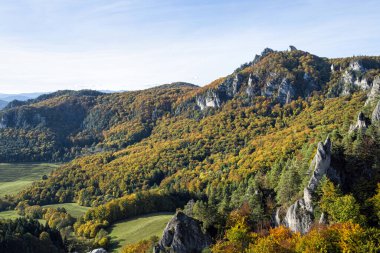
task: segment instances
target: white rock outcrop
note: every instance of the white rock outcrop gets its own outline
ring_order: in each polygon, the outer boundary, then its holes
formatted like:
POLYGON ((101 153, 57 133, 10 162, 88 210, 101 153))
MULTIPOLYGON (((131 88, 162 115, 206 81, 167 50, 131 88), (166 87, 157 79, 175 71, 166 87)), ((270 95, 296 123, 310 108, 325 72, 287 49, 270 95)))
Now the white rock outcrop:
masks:
POLYGON ((350 126, 349 132, 351 133, 352 132, 360 130, 365 130, 367 128, 367 124, 366 123, 364 114, 361 111, 358 115, 357 120, 355 124, 350 126))
POLYGON ((377 76, 374 80, 372 84, 372 87, 370 91, 367 96, 367 101, 366 99, 365 105, 367 105, 380 99, 380 76, 377 76))
POLYGON ((220 107, 221 103, 220 99, 216 91, 210 90, 208 90, 205 95, 203 95, 197 96, 196 100, 196 104, 200 107, 201 110, 203 110, 208 107, 211 107, 216 108, 220 107))
POLYGON ((99 249, 95 249, 89 252, 90 253, 107 253, 107 251, 106 250, 102 248, 97 248, 99 249))
POLYGON ((343 96, 351 94, 355 91, 359 89, 360 90, 366 90, 370 89, 370 84, 366 78, 362 78, 362 76, 361 75, 367 71, 361 64, 359 61, 352 61, 349 65, 349 66, 343 73, 341 77, 341 79, 339 83, 340 89, 339 95, 343 96))
POLYGON ((353 71, 357 71, 364 72, 365 70, 365 69, 359 61, 351 61, 349 65, 349 69, 353 71))
POLYGON ((285 225, 291 229, 292 231, 299 232, 303 234, 309 231, 310 227, 314 220, 313 210, 314 212, 312 197, 323 176, 327 174, 328 169, 330 168, 331 158, 331 142, 329 138, 327 138, 324 143, 318 143, 317 153, 313 159, 310 167, 310 171, 312 171, 312 175, 307 186, 304 189, 304 196, 288 208, 284 221, 285 225))
POLYGON ((373 112, 372 113, 371 121, 372 123, 379 122, 380 122, 380 99, 376 106, 373 112))

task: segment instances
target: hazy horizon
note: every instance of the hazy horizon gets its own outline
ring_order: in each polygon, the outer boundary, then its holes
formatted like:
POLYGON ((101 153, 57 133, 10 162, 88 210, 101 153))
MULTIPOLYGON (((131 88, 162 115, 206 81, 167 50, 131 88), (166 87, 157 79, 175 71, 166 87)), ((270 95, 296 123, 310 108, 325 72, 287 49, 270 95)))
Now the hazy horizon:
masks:
POLYGON ((0 3, 0 55, 0 92, 12 94, 34 92, 48 92, 65 89, 126 90, 135 90, 148 88, 156 85, 178 81, 193 83, 201 86, 230 73, 241 64, 250 61, 267 46, 276 50, 284 50, 290 45, 317 55, 327 57, 338 57, 358 55, 380 55, 378 44, 380 37, 380 23, 377 12, 380 7, 380 2, 371 0, 335 2, 323 0, 315 1, 267 1, 263 2, 242 0, 238 1, 175 1, 171 0, 159 1, 121 1, 117 0, 77 1, 20 0, 16 1, 7 0, 0 3))

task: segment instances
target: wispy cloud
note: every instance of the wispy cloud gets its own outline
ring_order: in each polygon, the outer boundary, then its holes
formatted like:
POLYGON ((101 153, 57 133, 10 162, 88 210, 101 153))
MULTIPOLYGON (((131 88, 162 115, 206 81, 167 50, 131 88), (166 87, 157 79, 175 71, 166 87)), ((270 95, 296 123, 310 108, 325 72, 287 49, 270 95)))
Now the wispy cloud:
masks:
POLYGON ((288 1, 281 0, 263 1, 246 1, 208 0, 181 1, 169 0, 160 1, 114 0, 65 0, 5 0, 0 3, 0 73, 0 88, 2 92, 12 92, 61 89, 66 88, 129 89, 140 89, 155 84, 181 80, 203 85, 222 75, 226 75, 242 63, 250 60, 266 46, 281 50, 292 44, 302 49, 324 56, 332 57, 365 54, 379 54, 380 24, 377 13, 380 3, 371 0, 361 1, 288 1))

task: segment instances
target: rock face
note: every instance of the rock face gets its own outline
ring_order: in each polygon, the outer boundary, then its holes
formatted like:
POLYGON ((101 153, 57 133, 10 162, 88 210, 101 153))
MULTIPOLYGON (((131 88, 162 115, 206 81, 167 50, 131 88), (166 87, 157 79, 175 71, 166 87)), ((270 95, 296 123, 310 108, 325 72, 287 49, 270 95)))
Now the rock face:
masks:
POLYGON ((186 215, 182 212, 177 212, 174 217, 170 220, 165 229, 163 233, 163 237, 155 247, 154 249, 154 253, 195 253, 200 252, 211 244, 211 238, 207 235, 202 232, 200 225, 198 221, 186 215))
POLYGON ((349 69, 353 71, 357 71, 364 72, 365 70, 366 69, 362 66, 361 62, 357 61, 351 61, 349 65, 349 69))
MULTIPOLYGON (((263 96, 281 104, 286 104, 299 97, 309 97, 315 91, 319 91, 322 89, 321 82, 322 78, 310 73, 306 70, 302 73, 303 77, 299 75, 288 74, 281 69, 276 69, 271 67, 270 59, 266 62, 264 58, 277 53, 271 49, 267 48, 260 55, 256 55, 253 61, 245 64, 235 70, 233 74, 227 77, 219 83, 213 85, 197 94, 196 98, 190 102, 195 104, 197 109, 204 110, 207 108, 217 108, 221 107, 223 103, 235 98, 243 98, 245 103, 249 104, 252 98, 259 96, 263 96), (249 71, 242 71, 244 69, 249 71)), ((302 54, 302 51, 297 50, 294 46, 290 46, 290 51, 296 55, 302 54)), ((321 72, 328 71, 329 65, 322 63, 320 68, 321 72)), ((324 60, 320 59, 321 63, 324 60)))
POLYGON ((380 97, 380 76, 377 76, 374 80, 372 86, 372 87, 369 93, 368 92, 368 97, 365 103, 365 105, 367 105, 373 102, 378 100, 380 97))
MULTIPOLYGON (((336 95, 343 96, 351 94, 355 91, 360 90, 366 90, 370 89, 370 84, 366 78, 362 78, 362 75, 368 71, 362 66, 361 62, 357 61, 352 61, 349 65, 348 67, 343 73, 337 86, 337 90, 334 94, 336 95)), ((334 67, 332 65, 331 69, 333 73, 334 67)))
POLYGON ((198 107, 202 110, 206 109, 207 107, 218 108, 220 107, 222 103, 229 99, 233 98, 238 92, 242 84, 243 78, 241 75, 237 74, 227 78, 224 82, 217 87, 212 89, 207 90, 205 93, 201 94, 196 97, 196 103, 198 107))
POLYGON ((261 91, 261 95, 263 96, 270 97, 274 97, 279 103, 284 104, 289 103, 291 100, 295 95, 295 91, 293 87, 293 85, 288 79, 280 77, 279 76, 278 78, 276 73, 272 73, 272 77, 274 77, 273 79, 267 82, 265 86, 261 91))
POLYGON ((376 106, 372 114, 371 122, 373 122, 371 123, 380 122, 380 99, 376 106))
POLYGON ((367 125, 365 121, 365 117, 363 113, 361 111, 358 115, 357 122, 353 125, 350 126, 349 132, 352 132, 360 130, 365 130, 367 127, 367 125))
POLYGON ((333 74, 335 72, 335 68, 333 64, 331 64, 330 69, 333 74))
POLYGON ((198 96, 196 99, 196 104, 201 108, 199 109, 203 110, 208 107, 218 108, 221 104, 221 101, 217 92, 217 91, 212 90, 208 90, 206 94, 201 96, 198 96))
POLYGON ((331 142, 328 137, 324 143, 320 142, 318 145, 317 152, 313 159, 310 167, 310 171, 312 171, 312 175, 308 184, 304 189, 304 197, 298 200, 292 205, 287 210, 284 222, 287 227, 296 232, 304 233, 308 232, 313 221, 314 221, 312 197, 319 183, 323 176, 327 174, 328 169, 330 168, 331 158, 331 142))

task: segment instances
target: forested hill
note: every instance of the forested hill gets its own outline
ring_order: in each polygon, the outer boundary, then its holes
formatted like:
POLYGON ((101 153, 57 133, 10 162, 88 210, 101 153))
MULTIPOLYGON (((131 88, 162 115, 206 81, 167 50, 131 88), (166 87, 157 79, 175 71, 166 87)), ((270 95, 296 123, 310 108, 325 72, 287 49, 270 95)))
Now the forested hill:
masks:
POLYGON ((337 59, 322 58, 292 47, 292 50, 279 52, 267 48, 251 62, 244 64, 228 76, 219 79, 201 88, 191 84, 178 82, 140 91, 109 94, 88 90, 76 91, 60 91, 25 101, 12 101, 0 113, 0 162, 25 161, 66 161, 76 157, 104 151, 116 151, 136 143, 149 136, 164 116, 173 118, 181 116, 198 120, 226 111, 231 107, 248 107, 266 103, 270 109, 285 105, 297 100, 320 96, 331 98, 352 94, 357 91, 370 90, 375 76, 380 72, 380 57, 356 57, 337 59))
POLYGON ((172 104, 181 96, 198 87, 185 83, 173 83, 142 91, 107 94, 90 90, 72 91, 66 90, 44 95, 37 98, 25 101, 11 101, 4 110, 0 112, 0 161, 5 162, 20 161, 59 161, 72 159, 77 156, 107 150, 115 150, 133 144, 150 135, 155 123, 158 119, 172 111, 172 104))
MULTIPOLYGON (((174 83, 140 91, 106 94, 90 91, 63 91, 23 103, 13 103, 1 112, 0 149, 0 161, 25 160, 25 161, 74 159, 54 171, 47 177, 7 201, 12 205, 19 203, 27 205, 73 202, 93 208, 77 221, 74 226, 76 235, 97 240, 104 237, 103 228, 107 228, 114 222, 141 214, 183 208, 187 214, 201 221, 204 229, 214 238, 216 252, 225 252, 226 247, 241 252, 267 232, 271 226, 286 225, 294 231, 307 232, 315 222, 330 224, 352 222, 364 227, 377 227, 380 222, 380 156, 380 57, 363 56, 335 59, 322 58, 292 47, 287 51, 277 51, 266 49, 249 63, 244 64, 228 76, 220 78, 205 87, 199 87, 185 83, 174 83), (256 237, 250 232, 263 232, 256 237)), ((372 235, 379 230, 368 230, 362 241, 380 237, 372 235)), ((344 231, 339 226, 325 232, 344 231)), ((289 231, 279 230, 287 235, 291 235, 289 231)), ((277 240, 268 238, 268 243, 277 240)))

